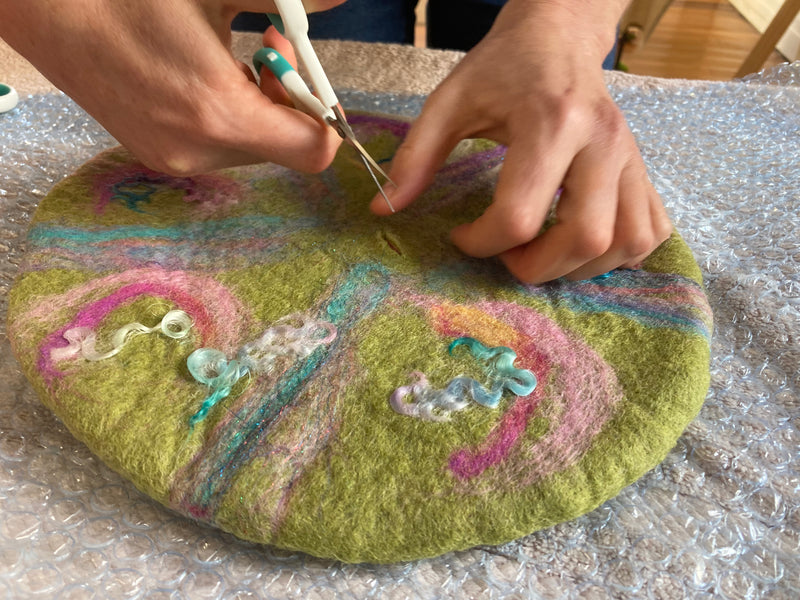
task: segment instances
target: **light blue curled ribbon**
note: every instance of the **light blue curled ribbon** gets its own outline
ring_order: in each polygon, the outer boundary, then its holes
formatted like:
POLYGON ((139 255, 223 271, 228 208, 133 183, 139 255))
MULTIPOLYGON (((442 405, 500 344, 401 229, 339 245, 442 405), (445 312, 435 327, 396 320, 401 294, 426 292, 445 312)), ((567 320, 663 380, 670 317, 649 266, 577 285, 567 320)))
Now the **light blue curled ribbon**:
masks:
MULTIPOLYGON (((475 358, 485 363, 487 373, 494 378, 491 384, 491 390, 487 394, 485 389, 476 382, 479 390, 470 390, 475 401, 485 406, 492 408, 496 407, 502 394, 505 389, 518 396, 526 396, 533 392, 537 384, 537 379, 530 370, 513 367, 517 354, 510 348, 503 346, 488 348, 476 339, 468 337, 461 337, 453 341, 448 348, 450 355, 457 346, 466 345, 475 358)), ((470 379, 468 378, 455 378, 451 384, 460 379, 470 379)))
POLYGON ((211 392, 203 402, 200 408, 190 419, 190 429, 206 417, 209 411, 220 401, 227 397, 236 383, 250 372, 248 367, 240 364, 238 360, 234 359, 228 361, 224 353, 215 349, 201 348, 191 353, 187 360, 187 366, 189 371, 198 382, 209 386, 211 392))

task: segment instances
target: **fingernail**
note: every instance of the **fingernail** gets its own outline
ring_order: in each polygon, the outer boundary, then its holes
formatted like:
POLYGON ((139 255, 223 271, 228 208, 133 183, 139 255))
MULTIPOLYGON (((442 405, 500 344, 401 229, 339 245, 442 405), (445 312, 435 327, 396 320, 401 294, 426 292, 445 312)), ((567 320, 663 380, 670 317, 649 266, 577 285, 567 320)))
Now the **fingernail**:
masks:
POLYGON ((386 184, 388 185, 392 185, 392 189, 388 189, 385 187, 380 187, 380 193, 388 207, 389 207, 392 213, 395 213, 396 211, 390 200, 390 196, 396 188, 393 184, 386 184))
POLYGON ((396 210, 391 201, 393 195, 397 188, 397 186, 391 182, 387 182, 382 186, 379 185, 379 193, 372 198, 371 205, 373 209, 382 204, 388 206, 391 212, 396 214, 396 210))

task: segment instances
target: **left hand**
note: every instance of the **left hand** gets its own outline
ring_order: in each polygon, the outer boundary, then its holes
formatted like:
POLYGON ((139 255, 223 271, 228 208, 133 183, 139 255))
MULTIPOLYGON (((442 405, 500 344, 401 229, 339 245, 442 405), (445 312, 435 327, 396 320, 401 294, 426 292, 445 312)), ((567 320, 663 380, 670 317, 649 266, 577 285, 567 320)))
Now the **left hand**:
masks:
MULTIPOLYGON (((538 283, 565 276, 571 279, 587 279, 617 267, 637 265, 673 232, 659 196, 649 181, 642 158, 624 117, 606 90, 601 64, 613 42, 613 31, 623 5, 612 2, 548 2, 544 0, 509 0, 489 33, 462 61, 428 99, 421 114, 395 156, 390 173, 398 188, 391 191, 391 203, 399 210, 412 203, 429 184, 459 140, 471 137, 485 137, 509 146, 491 205, 475 222, 455 226, 450 236, 464 253, 478 257, 498 256, 513 275, 523 282, 538 283), (563 188, 556 210, 556 224, 540 234, 558 188, 563 188)), ((376 196, 370 207, 376 214, 389 214, 382 197, 376 196)))

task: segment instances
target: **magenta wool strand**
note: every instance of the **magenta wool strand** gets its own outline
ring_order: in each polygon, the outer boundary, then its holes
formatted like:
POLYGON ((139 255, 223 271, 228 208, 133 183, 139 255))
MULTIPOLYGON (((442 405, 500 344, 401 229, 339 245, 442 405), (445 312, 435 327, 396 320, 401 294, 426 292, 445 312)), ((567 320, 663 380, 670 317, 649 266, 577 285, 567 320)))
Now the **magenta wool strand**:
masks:
MULTIPOLYGON (((240 333, 241 318, 225 319, 226 312, 217 310, 220 304, 239 305, 227 292, 221 296, 210 297, 207 290, 198 298, 196 293, 204 290, 203 285, 211 282, 191 282, 191 277, 181 273, 169 273, 158 271, 158 276, 144 283, 130 283, 87 305, 70 321, 49 335, 40 346, 38 364, 45 379, 50 383, 64 373, 52 363, 51 352, 54 348, 63 348, 69 344, 63 337, 64 332, 75 327, 96 328, 109 313, 121 306, 142 297, 162 298, 170 301, 190 315, 203 342, 227 348, 234 344, 240 333)), ((129 275, 122 278, 118 276, 106 278, 103 285, 93 281, 91 292, 119 283, 120 279, 125 281, 136 280, 136 276, 129 275)), ((49 303, 44 301, 29 312, 32 316, 41 318, 49 303)), ((81 298, 89 294, 89 290, 80 288, 71 292, 81 298)), ((242 311, 226 313, 241 316, 242 311)), ((212 287, 218 291, 223 287, 217 284, 212 287)), ((157 275, 151 271, 149 275, 157 275)), ((204 281, 210 278, 202 277, 204 281)))

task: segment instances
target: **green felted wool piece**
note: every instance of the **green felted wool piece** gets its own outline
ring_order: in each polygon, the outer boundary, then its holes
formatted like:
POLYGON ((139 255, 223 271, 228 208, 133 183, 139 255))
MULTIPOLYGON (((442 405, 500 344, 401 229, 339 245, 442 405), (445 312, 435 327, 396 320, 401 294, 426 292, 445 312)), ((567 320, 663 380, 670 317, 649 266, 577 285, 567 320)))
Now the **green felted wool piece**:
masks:
MULTIPOLYGON (((366 210, 375 188, 352 149, 343 146, 331 168, 320 175, 302 175, 270 164, 187 178, 174 178, 148 171, 120 149, 103 153, 53 189, 33 217, 22 273, 11 292, 8 331, 17 357, 45 404, 100 458, 160 503, 246 539, 351 562, 386 562, 427 557, 480 544, 503 543, 592 510, 659 463, 700 408, 709 383, 708 364, 712 317, 691 252, 676 233, 638 269, 624 269, 594 280, 530 286, 515 281, 497 261, 469 259, 449 244, 448 233, 455 224, 475 219, 488 205, 505 149, 481 140, 461 143, 423 198, 400 214, 377 219, 366 210), (192 319, 188 330, 171 321, 177 315, 192 319), (134 335, 123 333, 130 323, 141 323, 134 335)), ((355 133, 378 161, 390 160, 409 125, 379 116, 353 115, 355 133)))

